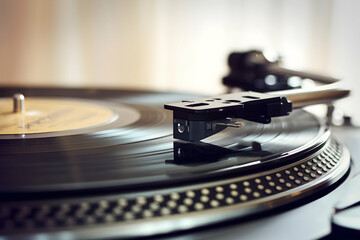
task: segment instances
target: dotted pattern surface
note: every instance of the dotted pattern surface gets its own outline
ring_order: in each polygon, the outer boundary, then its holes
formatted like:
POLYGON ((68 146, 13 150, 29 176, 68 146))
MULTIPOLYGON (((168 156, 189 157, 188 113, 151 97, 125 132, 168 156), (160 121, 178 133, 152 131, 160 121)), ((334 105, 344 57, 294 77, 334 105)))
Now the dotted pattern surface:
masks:
POLYGON ((175 215, 185 214, 236 205, 241 208, 242 204, 249 203, 258 200, 266 202, 269 196, 275 197, 308 184, 324 177, 336 168, 341 163, 343 147, 332 139, 318 152, 310 157, 305 158, 287 166, 268 171, 263 174, 251 175, 240 180, 229 181, 225 184, 210 185, 206 187, 188 188, 188 190, 176 191, 148 196, 120 197, 112 199, 94 200, 85 201, 83 200, 60 203, 56 201, 20 203, 2 203, 0 207, 0 232, 37 231, 48 229, 58 229, 79 227, 112 223, 118 223, 158 218, 175 215))

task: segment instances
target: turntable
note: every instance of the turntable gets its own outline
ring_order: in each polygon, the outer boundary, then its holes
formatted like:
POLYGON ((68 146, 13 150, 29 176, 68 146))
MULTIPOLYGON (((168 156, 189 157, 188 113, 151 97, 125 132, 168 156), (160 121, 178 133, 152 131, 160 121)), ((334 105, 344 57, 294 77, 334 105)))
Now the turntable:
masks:
MULTIPOLYGON (((123 90, 96 89, 36 88, 7 88, 0 88, 0 123, 0 234, 3 239, 44 239, 169 238, 184 237, 200 239, 205 238, 237 238, 240 234, 246 238, 261 238, 269 234, 268 226, 278 228, 274 238, 285 237, 279 233, 290 231, 295 226, 292 220, 305 226, 299 238, 319 238, 329 233, 331 210, 344 192, 345 186, 356 173, 356 167, 350 167, 350 153, 329 127, 324 120, 300 108, 308 102, 299 91, 270 93, 242 92, 204 98, 182 94, 123 90), (318 216, 320 221, 309 225, 318 216), (283 225, 290 228, 279 231, 283 225), (311 209, 314 213, 306 213, 306 209, 311 209)), ((344 97, 349 92, 325 88, 318 88, 310 94, 316 103, 344 97)))

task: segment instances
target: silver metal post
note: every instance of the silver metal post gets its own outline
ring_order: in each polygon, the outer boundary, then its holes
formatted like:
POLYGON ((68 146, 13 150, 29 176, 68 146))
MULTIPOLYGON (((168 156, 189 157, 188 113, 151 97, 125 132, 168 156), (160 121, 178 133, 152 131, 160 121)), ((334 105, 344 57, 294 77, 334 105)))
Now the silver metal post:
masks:
POLYGON ((13 111, 16 113, 20 112, 23 113, 25 112, 25 98, 23 94, 17 93, 18 94, 14 94, 13 99, 13 107, 14 105, 13 111))

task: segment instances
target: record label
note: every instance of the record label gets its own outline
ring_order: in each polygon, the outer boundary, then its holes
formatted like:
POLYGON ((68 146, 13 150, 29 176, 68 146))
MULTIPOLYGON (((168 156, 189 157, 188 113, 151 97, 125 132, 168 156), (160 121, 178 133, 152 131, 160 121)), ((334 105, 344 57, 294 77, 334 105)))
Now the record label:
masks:
POLYGON ((94 126, 108 122, 117 117, 115 113, 108 108, 100 105, 73 100, 42 98, 26 98, 26 108, 24 112, 14 112, 12 108, 12 99, 0 99, 0 134, 24 134, 45 133, 63 131, 72 130, 94 126))

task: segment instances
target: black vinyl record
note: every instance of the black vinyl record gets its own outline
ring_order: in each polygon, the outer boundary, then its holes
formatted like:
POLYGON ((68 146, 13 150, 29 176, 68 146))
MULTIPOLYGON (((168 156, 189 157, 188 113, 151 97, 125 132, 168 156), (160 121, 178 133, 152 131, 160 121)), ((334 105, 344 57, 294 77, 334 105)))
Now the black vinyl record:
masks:
MULTIPOLYGON (((186 143, 172 139, 172 113, 163 109, 163 104, 191 97, 186 95, 149 92, 71 89, 14 89, 13 92, 22 92, 28 97, 35 96, 39 97, 74 98, 100 105, 110 109, 117 115, 117 119, 111 122, 92 127, 59 132, 21 135, 0 135, 0 192, 45 192, 115 188, 122 190, 160 186, 166 186, 170 184, 185 184, 194 180, 201 181, 232 174, 237 176, 245 171, 264 168, 271 163, 277 164, 282 161, 291 159, 304 150, 309 151, 316 147, 325 132, 325 128, 316 117, 305 111, 295 111, 288 117, 276 118, 269 124, 262 124, 244 121, 244 127, 237 129, 228 129, 199 143, 186 143)), ((11 89, 6 92, 1 92, 2 96, 11 96, 11 89)))

